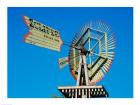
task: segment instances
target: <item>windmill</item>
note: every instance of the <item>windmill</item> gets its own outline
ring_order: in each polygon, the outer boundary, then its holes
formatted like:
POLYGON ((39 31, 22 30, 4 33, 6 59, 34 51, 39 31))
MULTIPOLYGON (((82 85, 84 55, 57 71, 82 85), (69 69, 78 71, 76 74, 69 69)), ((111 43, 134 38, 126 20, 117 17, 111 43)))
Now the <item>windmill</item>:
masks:
POLYGON ((73 77, 77 82, 76 81, 76 86, 63 86, 58 87, 58 88, 64 96, 64 97, 71 98, 80 98, 84 97, 88 98, 95 97, 108 97, 109 95, 108 93, 103 86, 97 86, 96 83, 102 80, 105 75, 108 71, 111 65, 114 58, 115 40, 114 34, 111 29, 111 27, 104 22, 102 21, 96 21, 91 24, 88 24, 84 26, 81 30, 73 39, 71 43, 68 57, 63 59, 64 58, 59 59, 59 63, 61 68, 69 64, 70 70, 71 73, 73 77))
POLYGON ((76 81, 76 86, 59 86, 58 89, 63 95, 64 97, 69 98, 80 98, 87 97, 85 98, 100 97, 108 97, 108 93, 104 87, 102 86, 97 86, 96 83, 100 81, 108 71, 112 63, 114 57, 114 53, 115 43, 114 34, 111 29, 111 27, 104 22, 102 21, 96 21, 91 24, 88 24, 83 27, 78 34, 76 34, 72 41, 70 45, 65 44, 61 39, 58 31, 37 21, 26 16, 23 17, 23 18, 25 22, 29 29, 29 32, 25 35, 24 40, 27 43, 41 47, 46 48, 53 50, 60 51, 61 45, 66 45, 70 47, 68 57, 64 57, 59 59, 59 64, 60 68, 62 68, 69 64, 71 74, 76 81))

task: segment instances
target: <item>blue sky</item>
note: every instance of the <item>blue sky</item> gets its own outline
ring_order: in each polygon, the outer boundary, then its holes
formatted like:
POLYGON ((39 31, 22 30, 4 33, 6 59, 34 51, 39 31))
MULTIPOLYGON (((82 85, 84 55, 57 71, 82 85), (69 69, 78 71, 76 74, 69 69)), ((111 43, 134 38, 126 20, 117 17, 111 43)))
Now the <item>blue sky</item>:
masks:
POLYGON ((24 35, 29 31, 23 20, 21 16, 27 16, 56 29, 60 31, 60 35, 63 41, 69 44, 72 40, 75 34, 83 24, 92 21, 101 20, 105 21, 112 26, 112 28, 116 35, 116 41, 115 58, 111 67, 108 73, 107 73, 102 81, 97 84, 100 85, 104 85, 109 94, 111 98, 129 98, 133 97, 133 8, 127 7, 123 8, 119 7, 113 8, 114 7, 106 8, 101 7, 95 8, 96 7, 82 8, 70 8, 64 7, 65 8, 56 7, 58 8, 53 7, 29 8, 15 7, 17 8, 9 7, 8 10, 8 98, 46 98, 55 96, 61 96, 60 92, 57 90, 57 86, 73 86, 77 82, 73 78, 71 74, 68 66, 61 70, 59 69, 58 62, 59 58, 67 56, 69 48, 66 46, 62 46, 61 52, 58 52, 24 43, 23 40, 24 35))

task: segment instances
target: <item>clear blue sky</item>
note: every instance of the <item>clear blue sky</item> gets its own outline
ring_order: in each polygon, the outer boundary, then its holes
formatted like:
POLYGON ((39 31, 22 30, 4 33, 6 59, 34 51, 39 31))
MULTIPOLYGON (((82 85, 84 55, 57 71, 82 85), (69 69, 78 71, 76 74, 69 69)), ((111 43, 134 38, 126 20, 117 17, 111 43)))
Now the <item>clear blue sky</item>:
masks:
POLYGON ((27 27, 23 21, 22 16, 26 15, 27 16, 45 24, 54 28, 60 31, 60 35, 63 41, 70 43, 72 40, 75 34, 79 29, 82 25, 88 22, 98 20, 103 20, 112 26, 113 31, 116 33, 116 40, 115 59, 109 71, 102 81, 97 84, 104 85, 109 94, 111 98, 129 98, 133 97, 133 8, 73 8, 15 8, 10 7, 8 10, 8 97, 13 98, 42 98, 51 97, 55 95, 61 96, 60 92, 57 90, 57 86, 70 86, 75 85, 76 81, 73 79, 68 66, 62 70, 59 69, 58 62, 58 58, 60 58, 68 55, 69 48, 65 46, 62 46, 61 52, 58 52, 43 48, 31 45, 23 42, 23 37, 28 31, 27 27))

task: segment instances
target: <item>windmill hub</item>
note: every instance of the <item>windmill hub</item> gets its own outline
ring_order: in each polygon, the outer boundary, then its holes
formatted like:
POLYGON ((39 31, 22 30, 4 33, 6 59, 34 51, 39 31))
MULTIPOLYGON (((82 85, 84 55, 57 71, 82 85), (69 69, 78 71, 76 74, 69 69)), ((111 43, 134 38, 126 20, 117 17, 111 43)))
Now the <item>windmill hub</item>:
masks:
POLYGON ((81 51, 81 55, 84 55, 86 56, 91 52, 87 50, 87 49, 83 47, 79 50, 81 51))

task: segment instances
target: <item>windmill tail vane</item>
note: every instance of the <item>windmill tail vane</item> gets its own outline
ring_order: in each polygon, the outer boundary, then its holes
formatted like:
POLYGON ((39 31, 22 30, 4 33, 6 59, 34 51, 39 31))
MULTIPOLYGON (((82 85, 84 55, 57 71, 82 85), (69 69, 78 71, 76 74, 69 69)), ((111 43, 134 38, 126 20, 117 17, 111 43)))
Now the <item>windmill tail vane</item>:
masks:
POLYGON ((26 34, 25 38, 24 36, 24 41, 27 43, 41 47, 46 48, 57 51, 60 51, 61 47, 63 43, 62 39, 60 37, 59 31, 56 30, 37 21, 26 16, 23 16, 23 19, 26 25, 28 26, 29 30, 28 34, 26 34))

